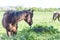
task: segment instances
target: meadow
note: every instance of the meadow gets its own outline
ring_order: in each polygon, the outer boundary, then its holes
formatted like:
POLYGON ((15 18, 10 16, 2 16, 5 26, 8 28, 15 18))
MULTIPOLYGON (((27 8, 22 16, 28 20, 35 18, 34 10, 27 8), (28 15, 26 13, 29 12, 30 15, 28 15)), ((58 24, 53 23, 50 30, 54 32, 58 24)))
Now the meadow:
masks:
POLYGON ((30 26, 23 20, 19 22, 18 23, 18 28, 17 35, 15 36, 13 36, 9 38, 6 33, 6 30, 3 28, 2 23, 2 19, 4 12, 0 12, 0 40, 60 40, 60 23, 57 19, 55 22, 52 20, 53 14, 53 12, 34 12, 33 18, 33 22, 32 29, 30 29, 30 26))

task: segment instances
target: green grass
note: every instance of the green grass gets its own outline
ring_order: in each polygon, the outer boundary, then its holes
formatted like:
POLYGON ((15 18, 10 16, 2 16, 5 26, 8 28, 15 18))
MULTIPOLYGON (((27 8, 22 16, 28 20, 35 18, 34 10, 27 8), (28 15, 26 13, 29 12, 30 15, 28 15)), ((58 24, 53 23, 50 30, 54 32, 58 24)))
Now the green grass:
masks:
POLYGON ((33 28, 31 29, 30 30, 30 26, 23 20, 17 23, 20 23, 18 25, 19 27, 18 28, 17 35, 9 38, 6 33, 6 31, 2 26, 2 19, 4 12, 0 12, 0 39, 3 40, 60 40, 60 21, 59 23, 57 19, 54 23, 52 19, 53 13, 54 12, 34 12, 33 21, 33 26, 32 24, 33 28))

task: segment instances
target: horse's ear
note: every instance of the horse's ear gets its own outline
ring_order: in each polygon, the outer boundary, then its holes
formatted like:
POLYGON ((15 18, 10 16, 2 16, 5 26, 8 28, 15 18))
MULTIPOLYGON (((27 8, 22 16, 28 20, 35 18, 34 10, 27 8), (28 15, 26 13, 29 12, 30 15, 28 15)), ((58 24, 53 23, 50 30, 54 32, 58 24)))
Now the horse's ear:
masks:
POLYGON ((34 10, 31 11, 34 12, 34 10))
POLYGON ((28 9, 28 11, 31 11, 31 9, 28 9))
POLYGON ((34 10, 30 9, 29 9, 25 12, 28 13, 33 13, 34 10))
POLYGON ((33 9, 29 9, 29 11, 34 12, 34 10, 33 9))

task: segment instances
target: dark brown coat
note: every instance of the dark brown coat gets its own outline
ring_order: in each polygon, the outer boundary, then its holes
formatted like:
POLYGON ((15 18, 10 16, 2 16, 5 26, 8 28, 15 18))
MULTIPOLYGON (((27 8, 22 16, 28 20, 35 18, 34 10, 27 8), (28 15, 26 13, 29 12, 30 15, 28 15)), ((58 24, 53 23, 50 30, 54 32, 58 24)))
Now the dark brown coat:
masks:
POLYGON ((29 10, 31 9, 27 10, 23 10, 21 11, 13 10, 9 10, 5 12, 3 16, 2 23, 3 26, 6 30, 7 31, 7 35, 10 36, 17 33, 18 23, 19 21, 24 20, 29 24, 30 27, 32 24, 33 11, 34 10, 29 10))

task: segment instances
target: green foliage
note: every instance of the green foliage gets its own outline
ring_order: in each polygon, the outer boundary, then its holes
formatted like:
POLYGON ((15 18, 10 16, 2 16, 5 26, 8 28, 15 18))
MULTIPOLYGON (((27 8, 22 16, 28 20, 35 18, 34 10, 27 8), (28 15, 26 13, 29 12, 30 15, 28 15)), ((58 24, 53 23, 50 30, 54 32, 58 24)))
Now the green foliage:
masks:
POLYGON ((48 26, 50 27, 41 25, 37 25, 35 26, 34 26, 33 30, 37 32, 37 33, 40 32, 46 33, 44 32, 52 34, 56 33, 60 33, 59 32, 58 30, 53 28, 53 26, 48 26))
POLYGON ((60 8, 40 8, 32 7, 31 9, 35 10, 33 11, 44 12, 50 12, 59 11, 60 9, 60 8))
POLYGON ((23 10, 27 8, 24 8, 20 6, 21 7, 16 7, 16 10, 23 10))

